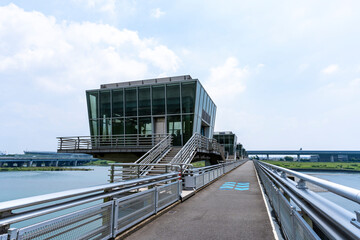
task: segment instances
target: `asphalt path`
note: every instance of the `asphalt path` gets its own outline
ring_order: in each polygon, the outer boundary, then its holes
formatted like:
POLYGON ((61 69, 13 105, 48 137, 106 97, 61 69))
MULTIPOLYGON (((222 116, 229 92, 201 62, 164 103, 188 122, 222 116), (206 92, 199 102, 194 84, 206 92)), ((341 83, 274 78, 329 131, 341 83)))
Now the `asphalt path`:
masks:
POLYGON ((274 239, 274 236, 259 185, 257 180, 254 166, 251 160, 226 175, 193 196, 184 202, 178 205, 163 215, 151 222, 125 239, 131 240, 154 239, 198 239, 202 240, 217 239, 274 239))

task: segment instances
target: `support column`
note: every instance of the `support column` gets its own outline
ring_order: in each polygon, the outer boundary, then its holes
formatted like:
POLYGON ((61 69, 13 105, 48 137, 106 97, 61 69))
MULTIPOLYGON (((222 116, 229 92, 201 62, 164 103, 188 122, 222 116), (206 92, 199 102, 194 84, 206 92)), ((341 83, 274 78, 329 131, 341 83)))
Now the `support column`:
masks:
POLYGON ((58 165, 59 161, 56 161, 55 164, 56 167, 58 167, 58 165))
POLYGON ((269 160, 269 154, 267 154, 267 160, 269 160))
POLYGON ((297 157, 297 161, 300 161, 300 154, 298 154, 297 157))

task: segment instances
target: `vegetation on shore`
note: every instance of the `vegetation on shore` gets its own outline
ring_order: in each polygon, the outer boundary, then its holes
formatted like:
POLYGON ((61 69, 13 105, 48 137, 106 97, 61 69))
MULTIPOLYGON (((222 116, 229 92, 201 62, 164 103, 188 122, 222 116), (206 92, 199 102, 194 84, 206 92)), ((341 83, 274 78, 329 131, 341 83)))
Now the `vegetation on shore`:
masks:
POLYGON ((94 161, 84 164, 84 166, 107 166, 111 163, 115 163, 115 161, 103 160, 99 159, 99 160, 94 161))
POLYGON ((193 162, 191 163, 195 169, 196 168, 205 167, 205 161, 196 161, 198 162, 193 162))
POLYGON ((299 170, 299 169, 304 170, 317 170, 344 171, 359 171, 360 173, 360 163, 348 162, 295 162, 273 161, 263 161, 271 164, 290 169, 299 170))
POLYGON ((1 169, 0 167, 0 172, 11 171, 91 171, 94 169, 84 168, 79 168, 61 167, 2 167, 1 169))

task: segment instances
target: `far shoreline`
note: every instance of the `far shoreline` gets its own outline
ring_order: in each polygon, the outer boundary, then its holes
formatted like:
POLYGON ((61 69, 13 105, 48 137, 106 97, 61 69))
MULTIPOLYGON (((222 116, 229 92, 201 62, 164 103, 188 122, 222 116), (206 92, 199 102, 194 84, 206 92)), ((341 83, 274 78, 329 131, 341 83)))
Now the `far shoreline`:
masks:
POLYGON ((10 172, 27 171, 93 171, 93 169, 89 168, 82 168, 64 167, 2 167, 1 169, 0 167, 0 172, 10 172))

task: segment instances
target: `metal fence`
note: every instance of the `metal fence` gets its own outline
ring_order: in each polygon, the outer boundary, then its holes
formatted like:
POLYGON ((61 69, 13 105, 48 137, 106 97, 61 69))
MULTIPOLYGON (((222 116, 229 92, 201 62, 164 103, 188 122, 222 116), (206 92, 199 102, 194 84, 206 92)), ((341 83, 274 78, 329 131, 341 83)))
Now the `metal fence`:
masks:
POLYGON ((244 160, 242 161, 236 161, 219 164, 206 167, 198 168, 187 169, 184 173, 183 175, 185 188, 188 189, 198 189, 218 178, 224 174, 241 165, 247 161, 244 160))
MULTIPOLYGON (((135 179, 117 183, 112 183, 91 187, 71 190, 10 201, 0 203, 0 240, 41 239, 108 239, 115 237, 122 232, 177 201, 181 198, 183 180, 177 171, 171 173, 135 179)), ((214 166, 190 170, 186 173, 186 177, 195 179, 196 188, 202 187, 220 176, 244 163, 244 161, 219 164, 214 166)))
POLYGON ((169 135, 167 134, 149 134, 145 135, 135 134, 127 134, 125 135, 109 135, 87 136, 65 137, 58 137, 58 150, 87 150, 107 148, 120 148, 139 147, 150 148, 161 141, 169 135))
POLYGON ((177 172, 118 183, 107 184, 98 186, 61 192, 0 203, 0 240, 41 239, 109 239, 118 234, 180 199, 182 189, 180 180, 177 172), (26 220, 36 218, 34 217, 44 217, 48 216, 49 219, 29 223, 25 224, 26 220), (17 228, 12 228, 12 224, 18 224, 24 223, 25 225, 17 228), (68 213, 64 214, 65 209, 68 213))
POLYGON ((327 181, 294 171, 269 164, 261 162, 254 161, 259 176, 270 203, 281 226, 282 231, 287 239, 360 239, 360 224, 359 226, 360 217, 358 212, 353 213, 322 197, 318 194, 310 190, 306 186, 306 181, 335 193, 359 203, 360 201, 360 191, 327 181), (289 175, 296 176, 300 180, 297 182, 287 177, 289 175))

